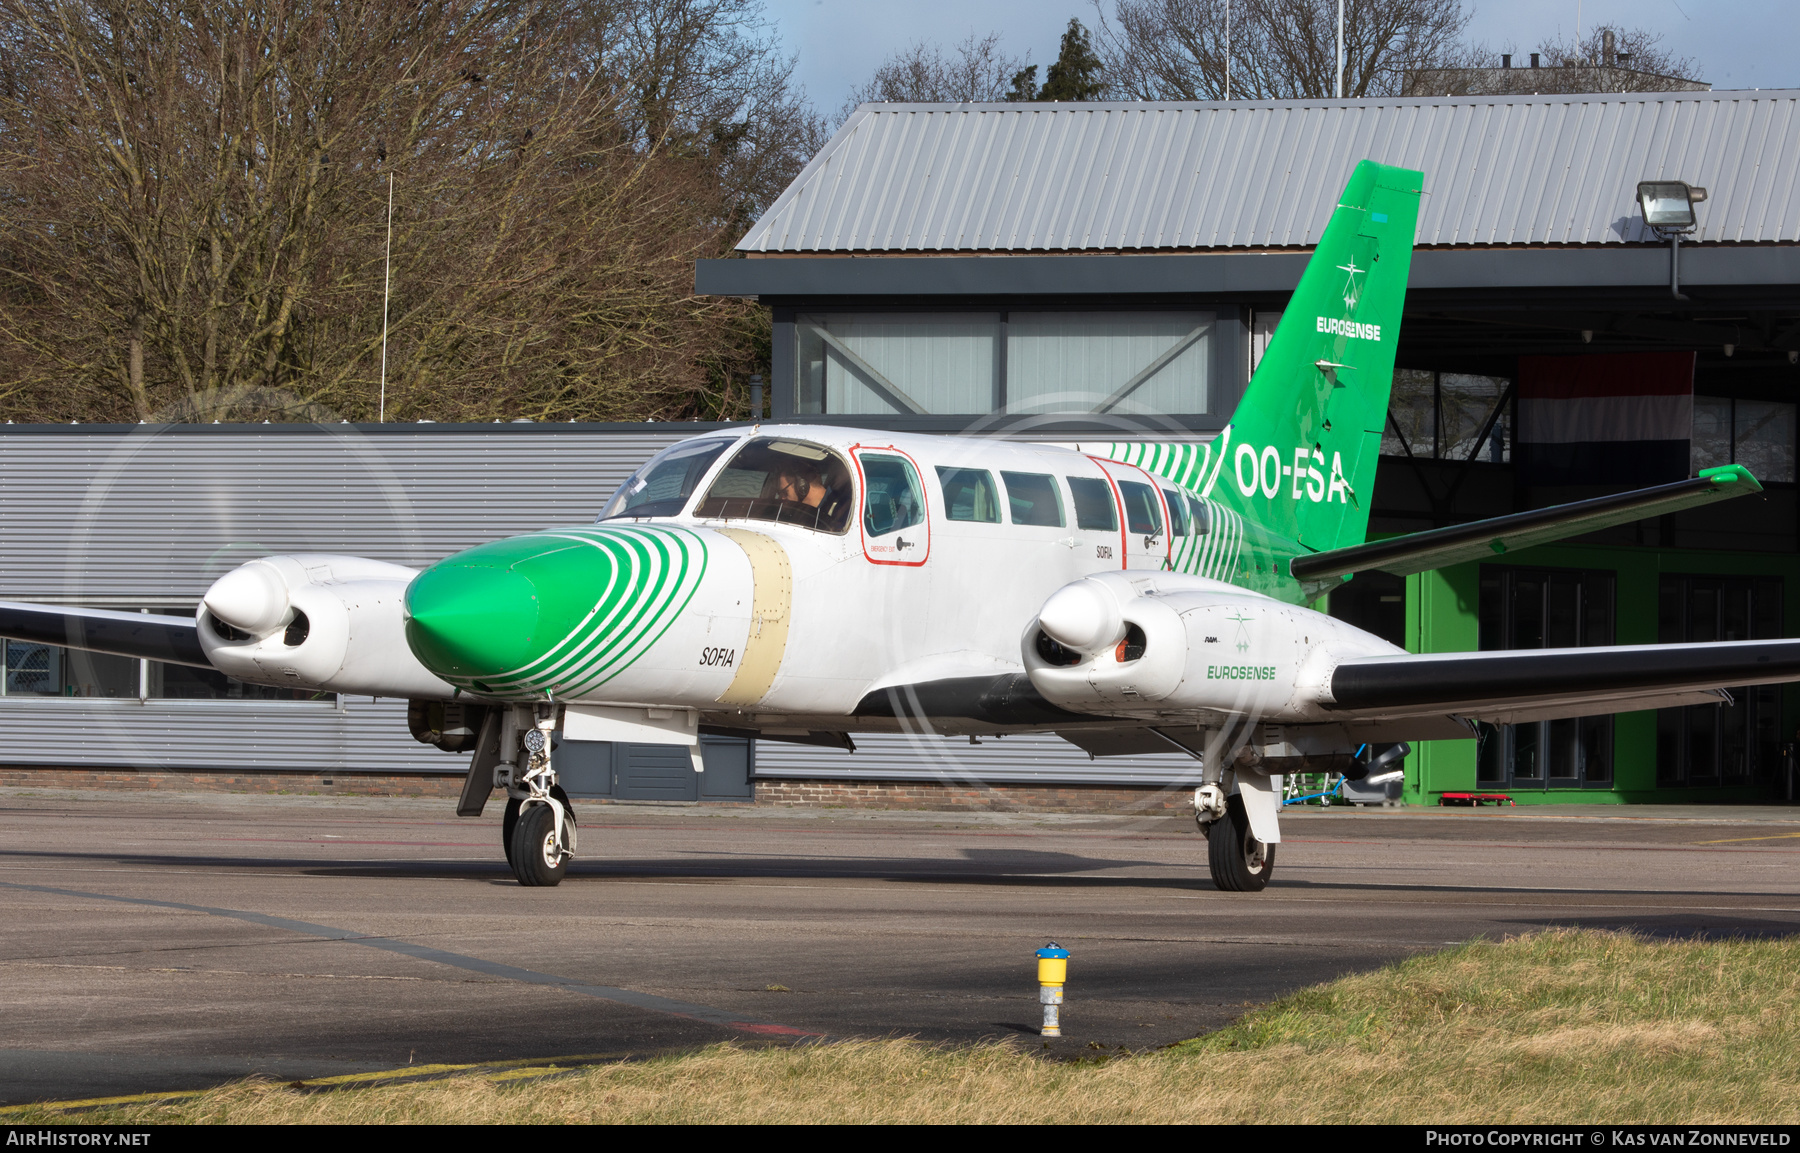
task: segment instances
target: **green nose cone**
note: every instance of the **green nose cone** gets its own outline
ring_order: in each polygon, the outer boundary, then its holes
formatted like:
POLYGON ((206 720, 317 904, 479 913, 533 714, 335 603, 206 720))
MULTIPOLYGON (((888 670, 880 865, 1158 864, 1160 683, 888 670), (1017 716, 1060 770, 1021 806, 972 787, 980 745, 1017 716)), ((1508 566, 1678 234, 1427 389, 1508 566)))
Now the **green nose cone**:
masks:
POLYGON ((608 553, 590 543, 555 535, 533 534, 482 545, 447 558, 416 577, 407 590, 407 642, 425 667, 455 684, 507 677, 549 654, 574 633, 594 610, 601 591, 615 585, 616 564, 608 553))
POLYGON ((459 678, 496 676, 521 666, 533 652, 541 608, 537 589, 527 577, 515 571, 476 564, 445 562, 425 571, 410 584, 406 596, 409 618, 406 627, 407 642, 423 664, 440 675, 459 678))

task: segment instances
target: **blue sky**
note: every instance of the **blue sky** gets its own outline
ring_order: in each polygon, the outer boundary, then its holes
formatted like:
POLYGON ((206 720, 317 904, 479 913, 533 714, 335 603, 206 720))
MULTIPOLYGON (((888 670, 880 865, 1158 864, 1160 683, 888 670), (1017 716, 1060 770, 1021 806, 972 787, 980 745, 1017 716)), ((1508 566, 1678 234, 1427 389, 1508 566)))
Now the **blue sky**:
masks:
MULTIPOLYGON (((1047 3, 1042 0, 765 0, 767 12, 789 50, 798 54, 797 77, 820 109, 830 114, 898 46, 923 38, 950 45, 973 33, 1001 32, 1005 51, 1043 65, 1054 58, 1060 33, 1072 15, 1093 26, 1095 9, 1089 0, 1047 3)), ((1502 51, 1510 45, 1525 52, 1545 37, 1571 36, 1578 18, 1585 29, 1600 21, 1647 28, 1664 35, 1664 46, 1698 60, 1700 77, 1718 88, 1800 87, 1800 5, 1793 0, 1542 0, 1475 0, 1470 36, 1502 51)))

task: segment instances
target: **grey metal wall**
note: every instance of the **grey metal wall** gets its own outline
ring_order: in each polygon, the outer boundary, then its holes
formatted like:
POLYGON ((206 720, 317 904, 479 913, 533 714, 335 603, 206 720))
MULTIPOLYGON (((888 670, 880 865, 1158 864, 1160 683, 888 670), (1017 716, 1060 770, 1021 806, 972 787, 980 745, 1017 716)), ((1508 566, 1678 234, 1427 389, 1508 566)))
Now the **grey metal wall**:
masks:
POLYGON ((13 697, 0 698, 0 764, 128 768, 140 770, 241 770, 370 773, 465 772, 468 760, 413 741, 407 731, 405 702, 346 697, 337 702, 215 701, 13 697))
MULTIPOLYGON (((659 448, 712 426, 352 426, 0 427, 0 467, 7 493, 0 505, 0 599, 190 607, 219 574, 253 556, 292 551, 343 552, 417 566, 483 541, 551 525, 590 522, 618 482, 659 448)), ((0 764, 167 769, 297 770, 334 773, 463 772, 466 760, 414 742, 407 733, 404 702, 345 696, 337 702, 137 700, 0 696, 0 764)), ((1102 763, 1052 737, 1012 737, 975 747, 935 738, 865 737, 855 753, 760 741, 753 756, 757 776, 1022 781, 1181 780, 1190 772, 1181 757, 1110 758, 1102 763)), ((710 782, 676 780, 707 800, 710 782)), ((708 748, 708 763, 728 750, 708 748)))
POLYGON ((637 427, 481 426, 141 426, 134 428, 0 426, 0 468, 6 478, 6 499, 0 503, 0 599, 55 599, 91 603, 146 597, 197 598, 221 573, 254 556, 297 551, 339 552, 417 567, 483 541, 553 525, 591 522, 618 482, 662 446, 713 426, 660 424, 637 427))

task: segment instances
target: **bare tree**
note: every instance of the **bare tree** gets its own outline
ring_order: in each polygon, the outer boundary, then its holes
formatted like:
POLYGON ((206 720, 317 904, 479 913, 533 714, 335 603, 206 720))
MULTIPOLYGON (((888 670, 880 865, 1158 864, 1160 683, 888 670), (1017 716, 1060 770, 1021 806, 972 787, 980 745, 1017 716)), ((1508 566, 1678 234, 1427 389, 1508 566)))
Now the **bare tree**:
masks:
POLYGON ((615 0, 610 4, 488 0, 398 6, 376 0, 0 1, 0 393, 0 414, 22 420, 310 418, 327 409, 358 419, 375 416, 381 360, 383 257, 388 179, 394 179, 393 270, 387 360, 388 412, 402 419, 635 418, 726 412, 736 403, 721 386, 767 352, 754 307, 692 296, 692 259, 723 253, 738 222, 760 210, 808 145, 808 114, 771 42, 740 39, 752 0, 615 0))
MULTIPOLYGON (((1232 97, 1250 99, 1316 98, 1333 96, 1336 90, 1337 0, 1231 0, 1228 38, 1225 0, 1117 0, 1110 18, 1096 0, 1100 16, 1097 43, 1114 95, 1147 100, 1215 100, 1226 96, 1226 61, 1229 54, 1232 97)), ((1473 13, 1459 0, 1345 0, 1343 95, 1353 97, 1400 93, 1410 70, 1457 63, 1468 54, 1459 39, 1473 13)))
POLYGON ((895 53, 880 65, 869 81, 854 90, 838 116, 840 124, 859 104, 870 102, 930 103, 935 102, 995 102, 1004 100, 1013 77, 1024 65, 1023 59, 1011 57, 1000 50, 1000 36, 996 33, 981 37, 971 36, 947 52, 933 42, 919 41, 895 53))

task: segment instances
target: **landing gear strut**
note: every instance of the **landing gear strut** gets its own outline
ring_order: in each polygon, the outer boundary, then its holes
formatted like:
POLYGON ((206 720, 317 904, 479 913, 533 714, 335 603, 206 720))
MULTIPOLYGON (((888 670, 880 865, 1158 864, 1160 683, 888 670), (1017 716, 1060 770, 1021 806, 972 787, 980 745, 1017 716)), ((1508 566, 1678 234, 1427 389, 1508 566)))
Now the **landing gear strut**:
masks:
POLYGON ((551 761, 555 706, 542 703, 526 714, 524 705, 515 709, 507 718, 508 733, 503 734, 503 748, 516 751, 521 745, 528 758, 524 773, 518 774, 515 762, 502 763, 496 771, 497 782, 505 786, 509 798, 503 821, 503 842, 508 860, 521 885, 529 887, 554 886, 562 880, 576 848, 576 823, 567 795, 558 783, 551 761), (532 722, 520 742, 516 736, 521 718, 532 722))

